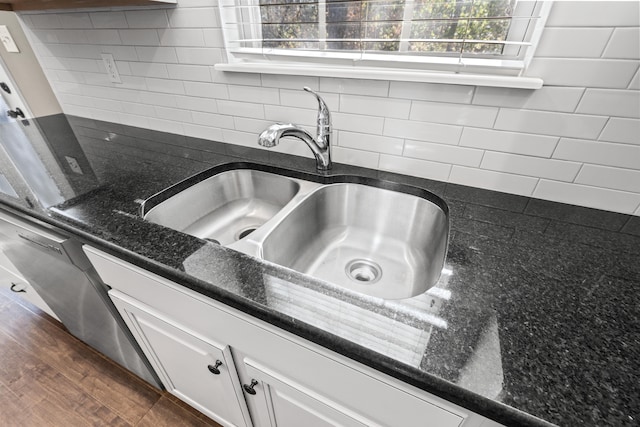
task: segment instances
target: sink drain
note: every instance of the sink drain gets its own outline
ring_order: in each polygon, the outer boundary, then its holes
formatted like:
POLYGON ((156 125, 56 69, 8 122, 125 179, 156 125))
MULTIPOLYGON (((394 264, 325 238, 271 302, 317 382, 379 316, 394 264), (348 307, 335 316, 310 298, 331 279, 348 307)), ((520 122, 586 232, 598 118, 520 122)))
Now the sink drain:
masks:
POLYGON ((242 230, 237 234, 237 240, 240 240, 247 236, 253 232, 258 228, 253 226, 251 227, 249 227, 242 230))
POLYGON ((363 259, 356 259, 348 263, 345 270, 348 277, 357 282, 363 284, 372 284, 378 281, 382 275, 382 271, 379 265, 371 261, 363 259))

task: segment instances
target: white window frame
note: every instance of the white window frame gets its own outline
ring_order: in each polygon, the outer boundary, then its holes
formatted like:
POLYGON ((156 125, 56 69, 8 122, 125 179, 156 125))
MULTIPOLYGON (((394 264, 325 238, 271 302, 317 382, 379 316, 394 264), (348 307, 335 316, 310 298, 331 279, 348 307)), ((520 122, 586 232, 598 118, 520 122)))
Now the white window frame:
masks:
MULTIPOLYGON (((238 14, 248 16, 252 22, 260 22, 260 8, 258 0, 242 0, 250 5, 237 9, 236 0, 219 0, 223 32, 227 51, 228 63, 216 64, 215 69, 224 71, 328 77, 407 81, 537 89, 543 86, 542 79, 523 75, 532 58, 552 5, 553 0, 518 0, 514 15, 523 16, 536 14, 539 18, 531 26, 529 20, 514 20, 505 43, 509 57, 514 59, 501 59, 493 57, 429 56, 414 56, 346 51, 342 52, 264 48, 260 47, 262 39, 261 25, 250 27, 248 37, 242 34, 242 24, 232 24, 238 21, 238 14), (254 47, 241 47, 232 40, 250 39, 256 42, 254 47), (524 47, 526 53, 518 56, 517 52, 524 47), (521 42, 526 33, 529 42, 521 42)), ((325 0, 319 0, 319 36, 321 47, 326 38, 324 18, 325 0)), ((408 0, 405 6, 405 17, 412 12, 413 0, 408 0)), ((403 35, 409 34, 410 20, 405 20, 402 31, 403 35)), ((401 51, 411 41, 401 37, 401 51)))

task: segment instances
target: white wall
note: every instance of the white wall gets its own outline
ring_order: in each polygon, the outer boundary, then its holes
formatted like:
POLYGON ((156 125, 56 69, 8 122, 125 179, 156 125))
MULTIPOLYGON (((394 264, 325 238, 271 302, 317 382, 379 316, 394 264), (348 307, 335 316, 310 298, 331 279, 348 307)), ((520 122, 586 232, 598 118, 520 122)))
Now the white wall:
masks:
MULTIPOLYGON (((41 63, 66 113, 255 147, 257 134, 274 121, 290 121, 314 128, 316 101, 300 89, 306 85, 321 92, 332 110, 336 134, 335 161, 546 199, 640 215, 640 1, 555 2, 542 41, 527 75, 543 77, 546 86, 536 91, 479 87, 345 79, 222 73, 212 67, 225 59, 216 0, 179 0, 178 8, 42 13, 20 14, 41 63), (99 56, 102 52, 114 54, 123 84, 110 84, 99 56)), ((298 141, 279 145, 276 149, 310 157, 309 149, 298 141)))

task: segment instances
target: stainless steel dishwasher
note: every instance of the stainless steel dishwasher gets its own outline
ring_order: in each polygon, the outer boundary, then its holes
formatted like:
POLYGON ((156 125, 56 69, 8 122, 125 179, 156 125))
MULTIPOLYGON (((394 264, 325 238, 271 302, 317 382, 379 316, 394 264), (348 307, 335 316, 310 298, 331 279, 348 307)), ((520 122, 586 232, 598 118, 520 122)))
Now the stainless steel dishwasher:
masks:
POLYGON ((7 257, 60 319, 69 332, 84 342, 158 388, 163 387, 108 296, 108 286, 102 283, 89 261, 82 251, 80 242, 46 224, 24 220, 13 214, 0 210, 0 247, 7 257))

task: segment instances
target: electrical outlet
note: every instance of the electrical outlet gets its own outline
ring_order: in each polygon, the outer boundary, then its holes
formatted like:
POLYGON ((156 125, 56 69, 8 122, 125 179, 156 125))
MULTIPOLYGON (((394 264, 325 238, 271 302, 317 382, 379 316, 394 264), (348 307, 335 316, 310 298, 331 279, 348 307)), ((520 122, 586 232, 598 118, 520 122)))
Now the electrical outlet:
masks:
POLYGON ((118 71, 112 54, 106 54, 102 53, 101 56, 103 60, 107 73, 111 82, 116 83, 122 83, 120 76, 118 71))
POLYGON ((74 173, 82 175, 84 173, 83 172, 76 158, 69 156, 65 156, 65 158, 67 162, 71 169, 74 173))

